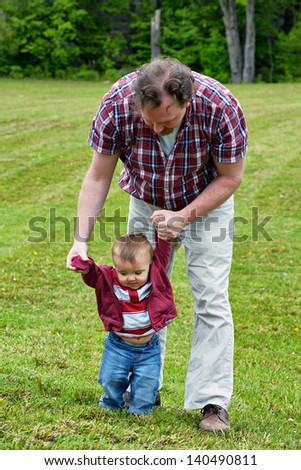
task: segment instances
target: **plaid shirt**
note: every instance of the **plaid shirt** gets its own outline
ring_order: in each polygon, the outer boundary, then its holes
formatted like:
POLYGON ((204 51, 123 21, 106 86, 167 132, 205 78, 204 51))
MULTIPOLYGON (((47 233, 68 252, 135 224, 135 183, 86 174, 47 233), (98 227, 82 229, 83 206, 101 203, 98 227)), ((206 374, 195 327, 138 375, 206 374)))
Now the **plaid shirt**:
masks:
POLYGON ((141 116, 132 110, 132 96, 131 87, 136 77, 136 71, 119 80, 105 95, 98 111, 93 120, 88 142, 97 152, 108 155, 119 154, 123 164, 123 170, 120 175, 119 186, 133 196, 165 209, 180 210, 195 199, 218 174, 213 160, 222 163, 233 163, 244 157, 247 149, 247 130, 243 112, 238 101, 234 98, 230 91, 218 82, 208 77, 195 73, 195 95, 188 107, 177 136, 175 144, 169 155, 165 156, 160 144, 158 136, 145 124, 141 116))

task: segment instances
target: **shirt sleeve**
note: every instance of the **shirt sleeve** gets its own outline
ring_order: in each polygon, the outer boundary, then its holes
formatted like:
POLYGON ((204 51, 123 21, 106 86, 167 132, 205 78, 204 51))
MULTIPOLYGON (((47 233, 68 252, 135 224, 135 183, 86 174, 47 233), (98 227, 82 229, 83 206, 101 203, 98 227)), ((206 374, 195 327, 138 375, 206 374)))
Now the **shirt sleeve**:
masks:
POLYGON ((211 153, 214 159, 219 163, 233 163, 244 157, 247 151, 248 145, 248 131, 243 111, 237 102, 236 105, 229 106, 223 109, 223 111, 219 119, 215 134, 215 137, 211 145, 211 153))
POLYGON ((166 269, 168 264, 171 252, 172 247, 172 243, 171 241, 163 240, 159 238, 156 232, 155 233, 156 247, 154 252, 154 256, 158 259, 161 265, 166 269))
POLYGON ((95 288, 100 272, 98 268, 91 257, 87 260, 83 260, 80 256, 77 256, 73 258, 72 259, 71 263, 73 267, 74 267, 81 270, 85 270, 89 271, 85 274, 81 275, 84 282, 89 286, 93 288, 95 288))
POLYGON ((109 91, 105 96, 96 115, 94 116, 88 138, 88 144, 95 150, 100 153, 108 155, 113 155, 121 151, 123 144, 121 137, 117 129, 114 114, 113 105, 109 91))

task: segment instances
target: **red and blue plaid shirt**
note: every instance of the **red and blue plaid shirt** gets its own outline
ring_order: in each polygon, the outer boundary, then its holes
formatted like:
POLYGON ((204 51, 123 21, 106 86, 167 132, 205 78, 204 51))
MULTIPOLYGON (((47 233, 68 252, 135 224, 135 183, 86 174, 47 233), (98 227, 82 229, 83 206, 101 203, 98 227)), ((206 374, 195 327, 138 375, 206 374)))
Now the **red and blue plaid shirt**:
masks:
POLYGON ((247 149, 247 129, 244 115, 239 103, 226 87, 209 77, 195 73, 195 94, 188 107, 180 128, 173 148, 167 157, 162 150, 158 136, 144 122, 140 114, 134 111, 132 105, 132 85, 136 78, 136 71, 119 80, 105 95, 98 111, 93 120, 88 142, 97 152, 108 155, 119 154, 123 164, 123 170, 120 175, 119 184, 121 188, 133 196, 165 209, 180 210, 195 199, 217 175, 214 159, 220 163, 233 163, 244 157, 247 149))

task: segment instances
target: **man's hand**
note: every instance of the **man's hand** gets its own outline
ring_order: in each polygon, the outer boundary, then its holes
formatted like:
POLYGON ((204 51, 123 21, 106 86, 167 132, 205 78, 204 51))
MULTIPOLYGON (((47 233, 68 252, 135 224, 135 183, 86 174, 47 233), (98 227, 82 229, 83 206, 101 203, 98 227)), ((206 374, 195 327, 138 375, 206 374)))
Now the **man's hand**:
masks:
POLYGON ((89 271, 83 271, 76 268, 72 266, 72 260, 74 257, 79 255, 83 260, 88 260, 88 243, 75 241, 67 257, 67 266, 66 264, 67 269, 81 274, 85 274, 89 271))
POLYGON ((179 236, 183 228, 187 225, 185 222, 185 218, 181 215, 181 211, 177 212, 166 210, 156 210, 151 217, 152 222, 157 230, 158 237, 164 240, 171 240, 179 236))

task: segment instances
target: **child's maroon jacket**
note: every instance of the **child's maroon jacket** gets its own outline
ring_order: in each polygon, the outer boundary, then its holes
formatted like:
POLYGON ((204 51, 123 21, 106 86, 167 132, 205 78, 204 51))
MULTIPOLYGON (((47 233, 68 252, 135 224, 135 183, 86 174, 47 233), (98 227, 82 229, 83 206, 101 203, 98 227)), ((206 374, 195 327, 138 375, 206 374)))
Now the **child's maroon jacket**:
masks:
MULTIPOLYGON (((158 239, 157 241, 152 263, 150 267, 149 281, 151 282, 151 289, 148 304, 148 311, 150 320, 153 328, 157 331, 168 325, 177 314, 171 285, 165 270, 169 259, 171 247, 171 243, 158 239)), ((97 266, 91 258, 85 262, 79 255, 72 259, 72 265, 78 269, 85 270, 89 269, 88 274, 82 274, 82 278, 86 284, 95 289, 99 316, 103 322, 104 326, 107 331, 118 331, 122 330, 123 322, 121 306, 114 292, 113 285, 113 281, 111 272, 113 268, 107 265, 103 265, 97 266)))

